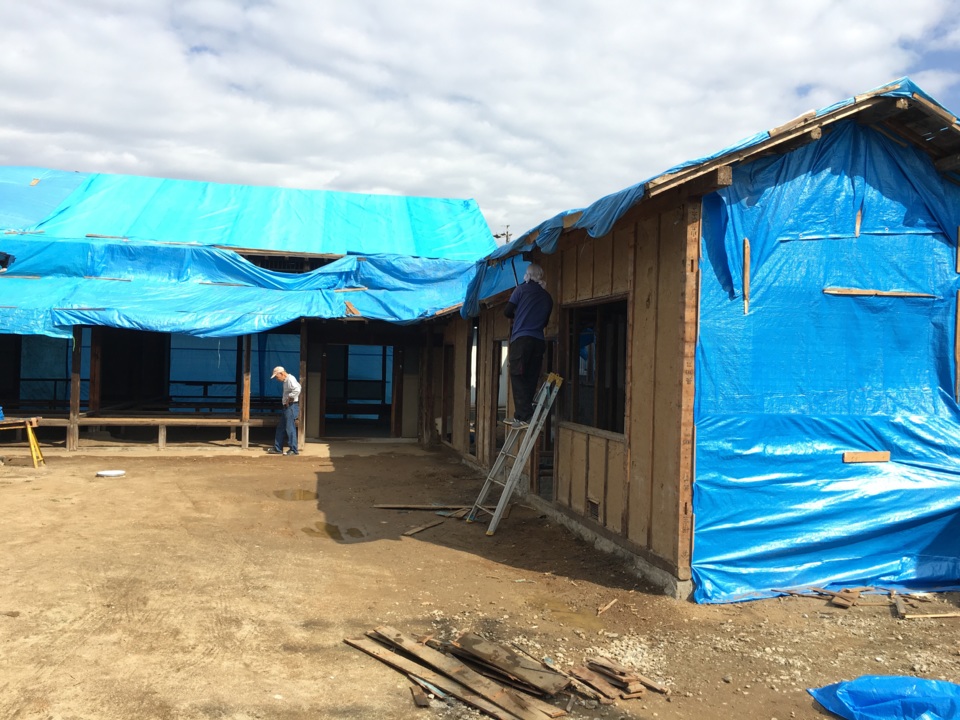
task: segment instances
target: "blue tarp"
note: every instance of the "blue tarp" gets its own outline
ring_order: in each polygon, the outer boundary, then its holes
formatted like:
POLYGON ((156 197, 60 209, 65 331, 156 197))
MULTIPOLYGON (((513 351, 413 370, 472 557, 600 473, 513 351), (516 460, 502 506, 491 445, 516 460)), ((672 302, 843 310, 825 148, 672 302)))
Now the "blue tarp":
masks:
MULTIPOLYGON (((656 178, 700 165, 757 145, 769 139, 769 132, 763 131, 741 140, 710 155, 683 162, 636 184, 601 198, 585 208, 565 210, 522 234, 511 242, 498 248, 482 261, 475 281, 470 287, 461 312, 465 318, 478 315, 480 301, 505 289, 506 277, 498 272, 498 262, 510 256, 537 248, 548 254, 555 253, 561 233, 565 230, 584 230, 590 237, 599 238, 610 232, 619 218, 645 196, 648 182, 656 178), (579 214, 573 222, 570 217, 579 214)), ((908 78, 904 77, 869 92, 864 95, 911 98, 915 94, 937 105, 936 101, 908 78)), ((821 116, 855 103, 855 98, 849 98, 817 111, 816 115, 821 116)))
MULTIPOLYGON (((939 174, 926 154, 849 120, 830 123, 822 138, 790 153, 733 165, 733 185, 704 198, 699 338, 696 371, 693 577, 697 602, 729 602, 770 596, 782 588, 864 586, 954 589, 960 580, 960 410, 954 397, 957 374, 954 357, 958 311, 957 229, 960 224, 960 188, 939 174), (890 463, 844 464, 842 455, 851 451, 891 451, 890 463), (749 238, 751 258, 749 314, 743 314, 743 238, 749 238), (829 295, 829 287, 914 293, 916 297, 829 295)), ((565 225, 600 238, 646 192, 646 181, 594 202, 572 224, 567 210, 487 257, 469 290, 462 314, 477 313, 480 300, 513 284, 512 254, 537 247, 552 254, 565 225)), ((764 131, 710 156, 678 165, 665 174, 704 163, 768 140, 764 131)), ((906 77, 869 94, 932 99, 906 77)), ((817 112, 823 115, 854 103, 850 99, 817 112)))
POLYGON ((846 681, 808 691, 825 709, 847 720, 950 720, 960 716, 960 685, 950 682, 903 676, 863 676, 852 681, 846 681))
POLYGON ((767 596, 782 588, 854 585, 938 588, 955 585, 960 577, 960 410, 954 398, 954 348, 958 289, 956 233, 960 218, 960 188, 941 177, 920 149, 902 146, 868 128, 843 120, 819 141, 788 154, 734 167, 734 184, 705 199, 695 420, 697 431, 693 571, 698 602, 723 602, 767 596), (847 451, 891 451, 890 463, 844 464, 841 456, 847 451), (823 292, 831 287, 916 293, 917 297, 837 296, 823 292), (751 269, 749 314, 745 314, 742 294, 743 238, 750 238, 751 269))
POLYGON ((459 303, 476 271, 475 261, 496 245, 474 201, 384 196, 229 185, 126 176, 92 175, 28 168, 0 168, 0 250, 17 257, 8 274, 0 275, 0 333, 69 336, 71 325, 90 324, 212 337, 261 332, 303 317, 336 318, 355 317, 406 323, 428 318, 459 303), (345 255, 311 273, 295 274, 262 270, 234 252, 232 248, 271 253, 345 255))

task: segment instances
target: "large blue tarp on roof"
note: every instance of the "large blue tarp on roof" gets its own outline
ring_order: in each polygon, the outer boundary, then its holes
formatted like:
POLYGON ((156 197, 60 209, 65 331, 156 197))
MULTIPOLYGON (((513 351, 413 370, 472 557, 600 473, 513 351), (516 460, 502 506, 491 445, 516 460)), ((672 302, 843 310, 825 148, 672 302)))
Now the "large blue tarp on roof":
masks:
POLYGON ((89 175, 31 168, 0 168, 0 250, 17 257, 8 274, 0 275, 0 333, 70 335, 72 325, 88 324, 187 334, 204 337, 238 335, 271 329, 302 317, 374 319, 404 324, 426 319, 459 304, 476 272, 475 261, 496 247, 488 227, 474 201, 387 196, 230 185, 129 176, 89 175), (344 256, 312 272, 299 274, 265 271, 240 256, 234 248, 252 253, 344 256))

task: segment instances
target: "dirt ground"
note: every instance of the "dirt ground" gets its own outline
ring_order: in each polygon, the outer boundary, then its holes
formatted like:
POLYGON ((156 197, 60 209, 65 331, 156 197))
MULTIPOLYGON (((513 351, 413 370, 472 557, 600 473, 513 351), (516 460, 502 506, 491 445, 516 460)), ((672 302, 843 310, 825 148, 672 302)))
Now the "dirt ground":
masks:
MULTIPOLYGON (((439 518, 433 513, 374 509, 374 503, 472 503, 483 478, 446 451, 426 452, 411 444, 344 441, 330 445, 312 443, 301 457, 278 457, 236 448, 184 447, 168 450, 84 450, 80 455, 50 450, 45 468, 33 470, 23 448, 0 448, 8 462, 0 470, 0 717, 20 719, 205 719, 480 718, 458 703, 415 709, 405 677, 342 642, 382 624, 443 640, 469 629, 551 659, 565 669, 596 653, 612 657, 669 686, 673 692, 601 708, 577 703, 569 715, 575 718, 827 718, 804 689, 868 674, 905 674, 956 681, 960 667, 959 620, 897 620, 885 605, 837 609, 819 600, 794 598, 709 607, 672 600, 648 590, 619 564, 527 507, 517 506, 491 538, 482 525, 453 520, 406 538, 402 532, 439 518), (96 478, 105 469, 124 469, 123 478, 96 478)), ((957 596, 938 595, 921 612, 955 611, 957 596)))

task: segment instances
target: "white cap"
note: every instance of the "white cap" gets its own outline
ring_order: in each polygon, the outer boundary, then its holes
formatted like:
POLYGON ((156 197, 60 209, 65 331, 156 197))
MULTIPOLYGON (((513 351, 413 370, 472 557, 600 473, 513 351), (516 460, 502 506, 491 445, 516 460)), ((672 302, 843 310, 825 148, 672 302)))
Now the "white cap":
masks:
POLYGON ((273 374, 271 375, 271 379, 276 378, 279 374, 284 373, 286 372, 284 368, 281 366, 276 366, 273 370, 273 374))

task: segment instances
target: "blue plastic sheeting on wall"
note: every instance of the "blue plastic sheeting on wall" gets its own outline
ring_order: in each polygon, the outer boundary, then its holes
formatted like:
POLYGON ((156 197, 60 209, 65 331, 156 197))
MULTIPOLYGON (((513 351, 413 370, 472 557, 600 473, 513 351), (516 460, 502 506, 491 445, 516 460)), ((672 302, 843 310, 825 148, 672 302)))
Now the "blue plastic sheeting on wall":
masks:
POLYGON ((957 311, 956 229, 960 221, 960 189, 943 179, 920 150, 895 143, 871 129, 843 121, 819 141, 788 154, 734 167, 733 185, 705 199, 695 418, 697 430, 693 570, 698 602, 725 602, 768 596, 783 588, 854 585, 925 588, 955 587, 960 577, 960 411, 954 398, 954 346, 957 311), (870 464, 843 463, 847 451, 891 451, 890 462, 870 464), (831 287, 914 293, 915 297, 830 295, 831 287), (747 315, 743 295, 744 237, 750 242, 750 295, 747 315))
MULTIPOLYGON (((93 174, 84 178, 82 184, 45 217, 26 227, 16 222, 5 227, 43 232, 50 237, 81 237, 97 235, 161 242, 173 242, 300 254, 389 254, 473 262, 496 248, 496 243, 475 201, 381 195, 224 184, 120 175, 93 174)), ((8 206, 16 206, 25 188, 15 198, 0 194, 0 220, 8 206)))
POLYGON ((339 318, 355 316, 345 303, 349 301, 360 317, 405 324, 430 317, 460 303, 475 272, 475 263, 380 255, 346 256, 309 273, 289 274, 261 269, 228 249, 87 239, 51 240, 35 236, 13 236, 3 242, 18 259, 14 269, 0 279, 0 333, 33 334, 67 337, 72 325, 97 325, 193 335, 203 337, 231 336, 266 331, 302 317, 339 318))
POLYGON ((960 685, 944 681, 900 676, 863 676, 852 681, 841 682, 821 688, 807 690, 817 702, 829 711, 847 720, 949 720, 960 716, 960 685))

